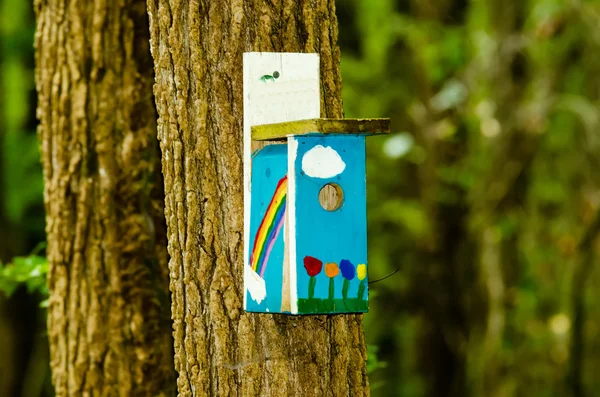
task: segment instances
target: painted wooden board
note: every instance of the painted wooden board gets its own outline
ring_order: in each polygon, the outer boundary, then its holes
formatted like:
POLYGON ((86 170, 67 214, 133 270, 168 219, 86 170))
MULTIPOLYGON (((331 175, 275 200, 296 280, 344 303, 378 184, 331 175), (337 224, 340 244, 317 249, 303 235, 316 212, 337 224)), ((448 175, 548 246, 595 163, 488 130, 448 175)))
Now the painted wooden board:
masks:
POLYGON ((251 215, 250 228, 251 238, 249 247, 250 259, 249 267, 253 272, 248 272, 245 282, 247 291, 246 310, 258 312, 281 312, 285 294, 285 300, 289 303, 289 291, 283 291, 283 275, 286 268, 283 261, 287 260, 284 244, 284 240, 287 203, 287 147, 283 145, 272 145, 264 148, 253 157, 252 186, 259 187, 253 191, 252 202, 253 206, 251 215))
POLYGON ((345 135, 334 134, 325 136, 299 136, 288 139, 290 158, 293 164, 288 163, 289 192, 291 201, 290 208, 295 224, 291 230, 295 230, 294 253, 289 259, 295 264, 296 296, 292 298, 292 312, 300 314, 361 312, 368 311, 366 200, 365 136, 345 135), (319 192, 325 185, 336 186, 337 191, 343 193, 337 206, 331 211, 324 209, 319 201, 319 192))
MULTIPOLYGON (((245 291, 252 280, 256 278, 256 273, 251 272, 250 263, 251 210, 252 190, 251 184, 253 143, 251 137, 251 127, 255 125, 314 118, 318 118, 320 114, 320 99, 319 58, 317 54, 279 53, 244 53, 243 59, 244 119, 244 270, 245 291)), ((247 309, 248 299, 249 293, 244 293, 244 308, 247 309)), ((283 282, 289 284, 289 279, 283 282)))
POLYGON ((253 188, 249 251, 250 263, 245 276, 247 311, 272 313, 311 314, 326 314, 368 311, 366 208, 365 137, 361 135, 334 134, 325 136, 308 135, 288 138, 288 145, 273 145, 263 148, 253 156, 252 183, 253 188), (320 191, 327 186, 336 186, 334 198, 339 204, 326 210, 319 199, 320 191))
POLYGON ((269 140, 284 139, 289 136, 296 135, 318 134, 318 135, 335 133, 346 134, 364 134, 368 135, 385 134, 390 132, 390 118, 370 119, 311 119, 253 126, 251 130, 252 140, 269 140))

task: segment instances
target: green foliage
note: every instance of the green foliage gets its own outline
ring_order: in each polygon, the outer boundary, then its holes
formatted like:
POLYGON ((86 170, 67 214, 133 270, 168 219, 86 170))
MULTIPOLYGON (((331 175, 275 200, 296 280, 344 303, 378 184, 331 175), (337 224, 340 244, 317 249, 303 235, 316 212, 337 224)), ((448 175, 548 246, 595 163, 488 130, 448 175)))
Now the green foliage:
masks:
MULTIPOLYGON (((46 299, 48 292, 46 282, 46 277, 48 270, 48 263, 46 258, 36 254, 44 247, 41 244, 30 256, 16 257, 9 263, 5 264, 0 263, 0 291, 10 297, 19 286, 25 286, 29 294, 39 294, 46 299)), ((43 301, 42 306, 46 305, 48 301, 43 301)))
POLYGON ((27 210, 32 206, 41 202, 43 190, 43 183, 41 165, 39 159, 39 145, 35 134, 10 133, 5 136, 3 152, 3 165, 0 170, 4 170, 3 180, 5 184, 5 213, 9 221, 15 224, 31 221, 27 216, 27 210))
MULTIPOLYGON (((378 357, 379 346, 370 344, 367 344, 367 373, 371 376, 379 369, 384 368, 388 365, 386 362, 380 360, 378 357)), ((371 384, 371 389, 377 388, 383 386, 385 382, 377 382, 371 384)))
POLYGON ((35 25, 32 1, 0 0, 0 262, 0 294, 0 352, 0 367, 4 376, 0 376, 0 395, 54 396, 50 382, 44 317, 47 310, 32 310, 41 299, 41 306, 47 305, 46 275, 48 266, 42 252, 43 244, 33 249, 36 243, 45 239, 42 171, 36 134, 36 102, 33 41, 35 25), (24 291, 30 292, 31 296, 25 296, 24 291))
POLYGON ((386 368, 386 363, 379 360, 377 354, 378 356, 379 347, 376 345, 372 345, 368 344, 367 347, 367 371, 370 375, 376 370, 380 368, 386 368))
POLYGON ((581 246, 581 239, 594 224, 600 209, 600 134, 600 82, 599 1, 570 2, 551 0, 461 2, 452 0, 400 2, 344 0, 339 2, 344 105, 347 117, 392 117, 392 130, 403 132, 368 141, 369 271, 374 280, 400 268, 398 275, 372 287, 371 312, 364 317, 368 342, 379 347, 379 357, 390 364, 371 375, 376 381, 385 380, 385 389, 377 389, 372 395, 542 395, 597 394, 600 344, 594 336, 599 328, 600 279, 595 268, 598 252, 581 246), (583 271, 591 272, 582 284, 575 283, 583 271), (566 375, 573 368, 585 368, 579 373, 566 375), (585 352, 579 359, 574 353, 578 348, 585 352), (584 265, 590 256, 594 265, 584 265), (583 304, 583 314, 574 309, 583 304))
POLYGON ((39 154, 39 146, 32 121, 35 120, 35 104, 30 101, 35 89, 32 65, 33 57, 32 43, 34 26, 31 20, 31 5, 27 2, 5 1, 0 3, 0 106, 0 173, 1 204, 0 213, 11 223, 36 233, 43 231, 43 225, 38 216, 29 214, 31 207, 41 204, 43 188, 42 171, 39 154))

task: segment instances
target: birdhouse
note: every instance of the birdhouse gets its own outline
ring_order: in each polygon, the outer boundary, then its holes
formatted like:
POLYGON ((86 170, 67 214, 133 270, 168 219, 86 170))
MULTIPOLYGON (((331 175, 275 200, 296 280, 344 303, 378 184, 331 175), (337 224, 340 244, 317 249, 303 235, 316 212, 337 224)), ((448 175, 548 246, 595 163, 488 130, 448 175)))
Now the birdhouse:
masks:
MULTIPOLYGON (((312 118, 266 124, 253 123, 246 135, 245 150, 252 150, 245 160, 246 190, 244 288, 244 307, 246 311, 266 313, 311 314, 355 313, 368 311, 368 280, 369 266, 367 258, 366 169, 365 138, 370 135, 389 132, 389 119, 328 119, 312 118)), ((245 83, 255 87, 245 92, 245 102, 271 96, 268 89, 298 69, 294 66, 286 67, 285 54, 278 64, 268 57, 267 61, 254 52, 255 71, 245 63, 245 83), (271 74, 260 68, 261 63, 271 68, 271 74), (259 96, 257 90, 263 90, 259 96)), ((298 94, 298 84, 291 93, 280 95, 285 89, 274 90, 271 94, 279 93, 279 102, 292 101, 298 94)), ((305 59, 307 54, 292 54, 305 59)), ((245 112, 254 108, 245 104, 245 112)), ((308 84, 305 77, 301 83, 308 84)))
POLYGON ((301 314, 363 312, 368 311, 368 281, 366 200, 365 136, 372 134, 389 132, 389 120, 314 119, 255 126, 252 129, 252 139, 259 141, 284 140, 279 144, 271 144, 257 151, 252 157, 251 204, 249 260, 245 273, 247 311, 301 314))

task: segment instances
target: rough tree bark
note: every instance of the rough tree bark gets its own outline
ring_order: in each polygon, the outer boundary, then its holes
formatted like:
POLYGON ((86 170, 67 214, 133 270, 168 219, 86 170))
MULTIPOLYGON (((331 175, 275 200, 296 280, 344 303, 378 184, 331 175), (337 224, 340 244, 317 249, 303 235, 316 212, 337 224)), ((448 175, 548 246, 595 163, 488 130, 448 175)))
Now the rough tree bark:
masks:
POLYGON ((172 395, 175 387, 170 331, 167 256, 158 145, 156 141, 156 115, 152 95, 153 72, 148 39, 148 18, 143 0, 40 0, 35 2, 37 19, 36 50, 39 130, 44 170, 49 269, 48 281, 51 294, 48 311, 48 330, 53 378, 58 396, 100 395, 105 396, 172 395))
POLYGON ((155 65, 156 83, 154 90, 159 115, 158 128, 165 182, 165 210, 168 228, 170 261, 170 284, 174 325, 175 367, 179 374, 177 383, 180 395, 247 396, 291 396, 368 395, 365 342, 361 315, 293 317, 278 315, 245 314, 242 309, 243 224, 242 53, 248 51, 318 52, 321 57, 322 116, 327 117, 342 117, 340 55, 336 42, 338 33, 334 0, 308 1, 262 1, 222 0, 180 1, 148 0, 152 48, 155 65))

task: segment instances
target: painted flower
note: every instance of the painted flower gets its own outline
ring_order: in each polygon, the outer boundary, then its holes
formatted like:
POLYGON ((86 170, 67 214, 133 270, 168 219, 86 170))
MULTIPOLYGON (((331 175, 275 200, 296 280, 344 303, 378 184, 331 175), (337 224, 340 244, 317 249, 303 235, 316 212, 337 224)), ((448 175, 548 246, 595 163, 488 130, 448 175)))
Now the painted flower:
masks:
POLYGON ((367 286, 367 280, 365 279, 367 275, 367 271, 366 264, 359 264, 357 267, 357 276, 360 281, 358 292, 357 296, 359 300, 363 301, 365 297, 365 293, 367 286))
POLYGON ((346 280, 350 280, 354 279, 355 275, 356 275, 354 266, 349 260, 343 259, 340 262, 340 268, 342 275, 346 280))
POLYGON ((316 258, 310 256, 306 256, 304 259, 304 266, 306 270, 308 275, 311 277, 313 277, 317 275, 321 272, 322 268, 323 262, 316 258))
POLYGON ((326 263, 325 266, 325 273, 327 277, 332 278, 336 277, 339 273, 339 269, 336 263, 326 263))
POLYGON ((367 272, 366 265, 364 264, 359 264, 356 269, 358 279, 362 281, 364 279, 365 279, 367 272))

